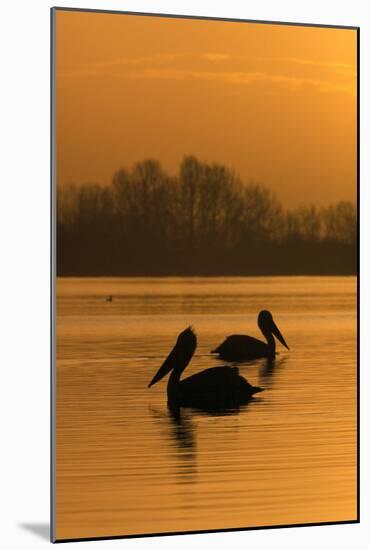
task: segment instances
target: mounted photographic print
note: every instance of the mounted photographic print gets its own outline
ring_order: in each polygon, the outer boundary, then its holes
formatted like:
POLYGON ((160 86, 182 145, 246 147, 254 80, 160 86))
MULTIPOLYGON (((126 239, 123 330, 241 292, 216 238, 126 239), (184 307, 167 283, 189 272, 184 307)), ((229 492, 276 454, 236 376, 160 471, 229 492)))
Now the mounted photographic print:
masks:
POLYGON ((52 19, 52 541, 61 541, 358 522, 357 214, 358 164, 358 28, 203 18, 53 8, 52 19))

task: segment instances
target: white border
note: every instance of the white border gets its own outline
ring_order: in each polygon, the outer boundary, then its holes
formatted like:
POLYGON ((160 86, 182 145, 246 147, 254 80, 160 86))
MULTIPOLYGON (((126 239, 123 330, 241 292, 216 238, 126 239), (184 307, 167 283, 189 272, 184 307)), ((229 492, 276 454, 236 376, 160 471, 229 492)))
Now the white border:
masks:
MULTIPOLYGON (((51 2, 46 0, 19 1, 1 4, 0 50, 1 54, 0 148, 1 198, 0 204, 1 296, 0 306, 1 338, 1 471, 2 476, 0 506, 1 542, 4 548, 34 549, 48 542, 20 524, 46 525, 49 520, 49 362, 50 343, 49 306, 50 291, 49 280, 49 181, 49 137, 49 27, 51 2)), ((362 415, 362 524, 353 525, 256 531, 81 543, 110 548, 124 545, 139 549, 171 547, 186 548, 190 545, 200 549, 206 543, 221 549, 231 544, 240 548, 246 545, 287 549, 333 546, 337 549, 349 547, 366 548, 369 533, 368 478, 365 466, 368 462, 368 397, 366 393, 369 363, 367 337, 369 297, 366 282, 368 278, 368 216, 369 198, 368 185, 368 110, 364 99, 369 96, 368 81, 369 19, 365 0, 348 2, 328 1, 259 0, 254 2, 189 0, 155 1, 57 1, 58 6, 108 9, 252 19, 361 26, 361 160, 361 229, 362 367, 361 371, 362 415)))

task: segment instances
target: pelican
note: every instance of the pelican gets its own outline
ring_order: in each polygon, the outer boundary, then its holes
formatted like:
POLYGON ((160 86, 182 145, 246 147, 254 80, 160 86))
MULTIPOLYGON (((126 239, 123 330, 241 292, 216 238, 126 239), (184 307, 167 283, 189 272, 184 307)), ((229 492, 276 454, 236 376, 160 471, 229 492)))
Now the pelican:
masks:
POLYGON ((149 384, 149 388, 171 372, 167 386, 168 406, 178 406, 200 408, 225 408, 237 406, 248 402, 253 394, 263 391, 261 387, 254 387, 244 378, 239 375, 238 368, 226 366, 209 368, 193 375, 183 380, 180 380, 181 375, 189 363, 195 351, 197 344, 197 339, 193 329, 189 327, 179 334, 176 344, 149 384))
POLYGON ((261 310, 258 316, 258 326, 265 338, 266 342, 257 339, 246 335, 232 335, 226 338, 226 340, 210 353, 218 354, 221 359, 233 361, 241 361, 251 359, 266 357, 273 359, 275 356, 275 349, 276 345, 274 336, 276 336, 283 346, 289 350, 289 348, 273 319, 272 314, 266 310, 261 310))
POLYGON ((113 296, 111 295, 109 295, 106 299, 107 302, 112 302, 113 300, 113 296))

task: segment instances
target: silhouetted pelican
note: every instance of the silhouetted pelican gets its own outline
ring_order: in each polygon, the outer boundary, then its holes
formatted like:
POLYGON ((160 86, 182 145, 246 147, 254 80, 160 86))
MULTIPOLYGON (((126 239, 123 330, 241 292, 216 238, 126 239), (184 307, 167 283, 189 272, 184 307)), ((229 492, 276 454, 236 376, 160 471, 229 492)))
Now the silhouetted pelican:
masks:
POLYGON ((267 342, 262 341, 246 335, 234 335, 227 337, 223 343, 211 352, 218 354, 221 359, 233 361, 241 361, 251 359, 266 357, 273 359, 275 356, 275 340, 273 334, 288 350, 289 348, 274 321, 270 312, 266 310, 262 310, 258 316, 258 325, 267 342))
POLYGON ((106 299, 107 302, 112 302, 113 300, 113 296, 111 295, 109 295, 106 299))
POLYGON ((180 376, 189 363, 195 351, 197 343, 196 335, 190 327, 179 334, 176 344, 158 371, 150 382, 149 387, 156 383, 171 371, 167 387, 168 404, 172 407, 179 406, 199 408, 220 408, 235 407, 248 402, 253 394, 263 391, 263 389, 249 384, 246 379, 240 376, 237 367, 226 366, 209 368, 180 381, 180 376))

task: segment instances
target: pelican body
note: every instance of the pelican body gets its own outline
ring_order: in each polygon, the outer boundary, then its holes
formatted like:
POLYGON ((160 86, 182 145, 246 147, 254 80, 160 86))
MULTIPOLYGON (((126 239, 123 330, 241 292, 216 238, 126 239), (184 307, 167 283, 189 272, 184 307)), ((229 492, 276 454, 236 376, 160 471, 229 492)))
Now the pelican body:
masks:
POLYGON ((284 347, 289 348, 274 321, 270 312, 266 310, 262 310, 258 316, 258 326, 265 338, 266 342, 257 339, 247 335, 232 335, 226 338, 226 340, 210 353, 218 354, 219 358, 231 361, 241 361, 265 357, 272 359, 275 357, 275 351, 276 345, 274 337, 275 335, 284 347))
POLYGON ((149 384, 149 388, 171 372, 167 386, 168 406, 178 406, 200 408, 220 407, 225 408, 247 403, 253 394, 260 392, 262 388, 252 386, 247 380, 239 375, 238 368, 228 366, 208 368, 187 378, 180 380, 181 375, 189 363, 195 351, 197 344, 196 335, 190 327, 179 334, 176 344, 162 365, 149 384))

